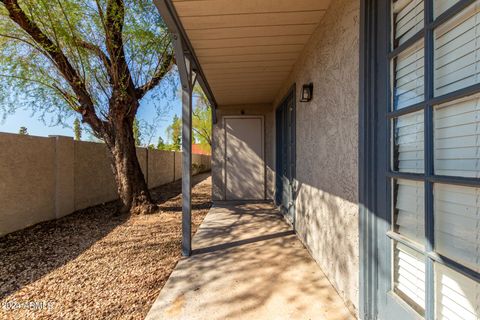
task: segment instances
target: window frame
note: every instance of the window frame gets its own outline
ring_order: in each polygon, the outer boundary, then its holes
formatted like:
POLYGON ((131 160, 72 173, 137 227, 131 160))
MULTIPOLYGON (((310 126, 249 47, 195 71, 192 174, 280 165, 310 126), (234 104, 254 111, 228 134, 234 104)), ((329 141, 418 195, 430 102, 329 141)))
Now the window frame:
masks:
POLYGON ((440 183, 471 187, 480 187, 480 178, 475 178, 434 175, 434 141, 433 112, 435 106, 480 93, 480 83, 435 97, 433 84, 434 44, 434 31, 436 27, 449 20, 475 2, 474 0, 461 0, 434 19, 433 0, 424 0, 424 28, 392 50, 391 27, 391 2, 382 0, 361 0, 360 15, 360 65, 359 94, 359 182, 360 280, 360 319, 378 319, 386 315, 395 318, 395 314, 388 314, 389 297, 392 291, 391 274, 387 278, 382 271, 387 266, 391 266, 392 242, 397 241, 425 255, 426 267, 426 300, 425 319, 433 320, 435 316, 435 287, 434 264, 443 265, 475 281, 480 281, 480 274, 446 257, 434 252, 434 214, 433 187, 435 183, 440 183), (394 179, 402 179, 423 181, 425 185, 425 228, 428 247, 424 249, 406 240, 391 230, 391 184, 394 179), (394 172, 391 169, 391 155, 392 120, 397 117, 424 110, 425 138, 425 166, 423 174, 394 172), (422 102, 397 110, 392 110, 391 60, 406 49, 424 38, 425 62, 425 98, 422 102))
MULTIPOLYGON (((435 273, 434 268, 435 264, 443 265, 475 281, 480 282, 480 273, 465 266, 435 251, 434 184, 438 183, 480 188, 480 178, 436 175, 434 169, 435 158, 434 137, 434 110, 435 106, 480 93, 480 83, 476 84, 442 95, 435 97, 434 92, 434 32, 436 28, 453 18, 462 11, 477 1, 475 0, 461 0, 434 19, 434 0, 424 0, 424 28, 396 48, 390 50, 387 56, 389 65, 402 53, 408 50, 418 42, 423 40, 424 46, 424 97, 423 101, 401 109, 394 110, 393 99, 388 99, 386 106, 388 110, 386 116, 389 136, 388 163, 392 163, 393 134, 391 128, 393 121, 399 117, 420 111, 424 112, 424 173, 413 173, 395 172, 389 167, 386 173, 392 184, 396 179, 403 179, 423 182, 425 191, 425 236, 426 240, 425 247, 419 246, 391 230, 386 233, 387 237, 394 241, 402 244, 425 256, 425 281, 426 285, 425 314, 425 319, 435 319, 435 273)), ((389 75, 387 79, 393 79, 394 70, 388 68, 389 75)), ((390 83, 388 97, 393 97, 393 87, 390 83)), ((391 49, 392 39, 391 35, 388 42, 391 49)), ((388 17, 392 17, 391 12, 388 12, 388 17)))

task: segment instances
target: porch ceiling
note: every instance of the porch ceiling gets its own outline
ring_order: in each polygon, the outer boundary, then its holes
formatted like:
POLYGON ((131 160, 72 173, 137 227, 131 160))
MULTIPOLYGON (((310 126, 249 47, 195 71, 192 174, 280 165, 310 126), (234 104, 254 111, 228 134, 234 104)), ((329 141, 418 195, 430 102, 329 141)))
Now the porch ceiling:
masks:
POLYGON ((223 105, 258 103, 271 103, 274 99, 290 72, 299 55, 328 8, 331 0, 172 0, 173 4, 181 22, 191 43, 218 104, 223 105))

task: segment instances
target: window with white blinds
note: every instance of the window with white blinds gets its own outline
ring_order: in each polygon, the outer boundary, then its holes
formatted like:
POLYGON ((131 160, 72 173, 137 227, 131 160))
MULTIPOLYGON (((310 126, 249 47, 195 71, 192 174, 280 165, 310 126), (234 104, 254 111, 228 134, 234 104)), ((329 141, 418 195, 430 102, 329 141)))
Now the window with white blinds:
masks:
POLYGON ((435 173, 439 175, 447 175, 480 178, 480 96, 476 95, 435 107, 434 116, 435 173))
POLYGON ((435 219, 435 248, 437 252, 451 259, 476 271, 480 271, 480 188, 475 188, 458 186, 443 184, 435 184, 434 193, 435 205, 434 209, 435 219))
POLYGON ((394 231, 420 244, 424 244, 424 209, 425 205, 424 190, 424 183, 422 182, 401 179, 397 179, 394 188, 395 207, 394 214, 394 231))
POLYGON ((435 29, 434 72, 434 92, 435 96, 446 94, 475 84, 480 82, 480 3, 477 1, 452 19, 435 29))
POLYGON ((423 42, 419 42, 407 50, 396 57, 393 61, 394 78, 393 97, 393 105, 395 110, 401 109, 406 107, 424 101, 424 51, 423 42))
MULTIPOLYGON (((394 192, 394 215, 393 219, 394 223, 393 227, 395 232, 410 240, 424 245, 424 233, 425 227, 424 222, 425 194, 423 182, 400 179, 395 181, 393 188, 394 192)), ((425 304, 425 270, 423 254, 417 252, 400 243, 396 243, 394 253, 394 265, 393 269, 394 291, 413 308, 422 315, 425 304)))
POLYGON ((395 138, 394 149, 395 147, 393 160, 394 162, 394 170, 399 172, 422 173, 424 172, 424 115, 423 111, 420 111, 396 118, 394 121, 395 138))
MULTIPOLYGON (((411 106, 424 101, 424 41, 419 41, 392 59, 392 101, 393 109, 397 110, 411 106)), ((425 199, 424 183, 405 179, 395 179, 393 183, 393 205, 392 230, 403 237, 419 244, 424 244, 424 215, 425 199)), ((393 132, 393 148, 392 167, 393 171, 404 173, 424 173, 424 111, 419 111, 394 118, 392 124, 393 132)), ((423 255, 400 243, 395 243, 393 255, 393 284, 394 292, 418 312, 422 315, 425 305, 425 268, 423 255)), ((424 25, 424 0, 398 0, 393 3, 393 47, 397 47, 423 29, 424 25)))
MULTIPOLYGON (((434 245, 435 252, 471 270, 480 272, 480 188, 461 186, 444 183, 435 183, 433 187, 434 245)), ((480 178, 480 95, 476 94, 435 106, 433 114, 434 170, 435 175, 471 178, 480 178)), ((476 1, 458 14, 436 28, 434 32, 434 96, 447 94, 480 83, 480 1, 476 1)), ((435 262, 435 319, 480 319, 480 292, 478 283, 447 266, 435 262)), ((441 14, 457 2, 453 0, 435 1, 435 16, 441 14)))
POLYGON ((443 13, 452 6, 460 0, 433 0, 434 7, 434 11, 435 17, 437 17, 443 13))
POLYGON ((396 243, 394 251, 394 268, 393 272, 394 288, 395 293, 412 306, 418 313, 423 314, 425 307, 425 273, 424 256, 421 254, 400 243, 396 243))
POLYGON ((465 320, 480 320, 480 171, 480 89, 475 85, 480 84, 480 1, 440 0, 392 0, 392 26, 390 62, 391 99, 389 109, 391 156, 391 197, 389 201, 392 205, 391 228, 387 234, 392 244, 392 283, 394 292, 415 311, 421 316, 428 315, 428 319, 465 320), (404 46, 407 40, 419 34, 423 37, 412 45, 404 46), (433 10, 433 22, 430 15, 424 14, 433 10), (425 53, 425 42, 428 50, 434 51, 425 53), (426 279, 435 282, 427 284, 426 279), (441 15, 442 19, 434 20, 441 15))
POLYGON ((442 320, 456 320, 460 319, 471 320, 478 320, 480 313, 480 286, 478 282, 466 277, 459 273, 439 264, 435 264, 435 286, 436 290, 435 295, 436 306, 435 311, 435 319, 442 320))
POLYGON ((424 4, 423 0, 399 0, 394 2, 393 6, 394 16, 394 31, 395 47, 403 43, 422 29, 424 25, 424 4))

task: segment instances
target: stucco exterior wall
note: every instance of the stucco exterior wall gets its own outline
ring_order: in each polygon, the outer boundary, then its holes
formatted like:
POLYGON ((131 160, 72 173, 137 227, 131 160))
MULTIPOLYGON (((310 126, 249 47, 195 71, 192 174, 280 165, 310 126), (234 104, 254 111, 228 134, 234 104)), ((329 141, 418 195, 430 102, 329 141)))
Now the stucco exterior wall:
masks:
POLYGON ((274 132, 274 113, 271 105, 239 105, 235 106, 220 106, 217 110, 217 123, 213 125, 212 134, 212 155, 211 159, 212 177, 212 200, 225 200, 225 174, 224 170, 225 152, 225 142, 224 117, 234 115, 260 115, 264 116, 264 136, 266 176, 266 199, 273 199, 274 193, 275 177, 274 168, 274 145, 275 141, 274 132))
MULTIPOLYGON (((44 221, 62 217, 78 210, 117 199, 116 185, 110 166, 105 144, 75 141, 71 138, 58 136, 48 138, 0 133, 0 193, 0 236, 35 224, 44 221)), ((182 152, 176 152, 152 150, 137 147, 137 155, 149 187, 154 187, 174 181, 175 170, 177 179, 181 178, 181 164, 182 152), (177 162, 180 166, 174 169, 174 153, 177 162)), ((208 171, 210 167, 209 156, 194 155, 193 160, 198 168, 203 164, 203 171, 208 171)))
POLYGON ((275 107, 295 82, 297 88, 296 157, 298 191, 296 201, 296 229, 299 236, 353 313, 358 313, 359 281, 359 243, 358 220, 358 133, 359 26, 360 0, 337 0, 332 2, 324 17, 295 66, 293 71, 276 100, 275 107), (313 101, 306 103, 298 102, 302 85, 310 82, 314 84, 313 101))

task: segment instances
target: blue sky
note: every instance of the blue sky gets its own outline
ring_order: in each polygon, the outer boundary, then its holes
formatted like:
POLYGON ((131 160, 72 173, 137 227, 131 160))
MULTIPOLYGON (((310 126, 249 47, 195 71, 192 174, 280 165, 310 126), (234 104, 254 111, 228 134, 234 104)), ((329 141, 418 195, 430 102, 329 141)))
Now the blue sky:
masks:
MULTIPOLYGON (((153 129, 153 133, 150 129, 144 132, 143 143, 147 142, 147 133, 151 132, 150 143, 157 145, 159 135, 167 142, 166 128, 170 125, 171 121, 176 113, 181 118, 181 98, 175 93, 178 89, 172 90, 170 81, 169 84, 161 85, 159 89, 166 93, 155 102, 147 97, 142 102, 137 114, 139 121, 144 124, 149 123, 153 129), (159 107, 162 111, 159 117, 155 107, 159 107)), ((22 106, 19 100, 19 107, 14 114, 8 115, 5 121, 0 120, 0 132, 18 133, 20 127, 25 126, 28 130, 28 134, 36 136, 61 135, 73 137, 73 122, 75 118, 74 115, 64 120, 71 127, 63 127, 62 125, 50 126, 43 121, 39 119, 39 114, 33 114, 28 108, 28 106, 22 106)), ((89 140, 89 134, 83 130, 82 140, 89 140)))

